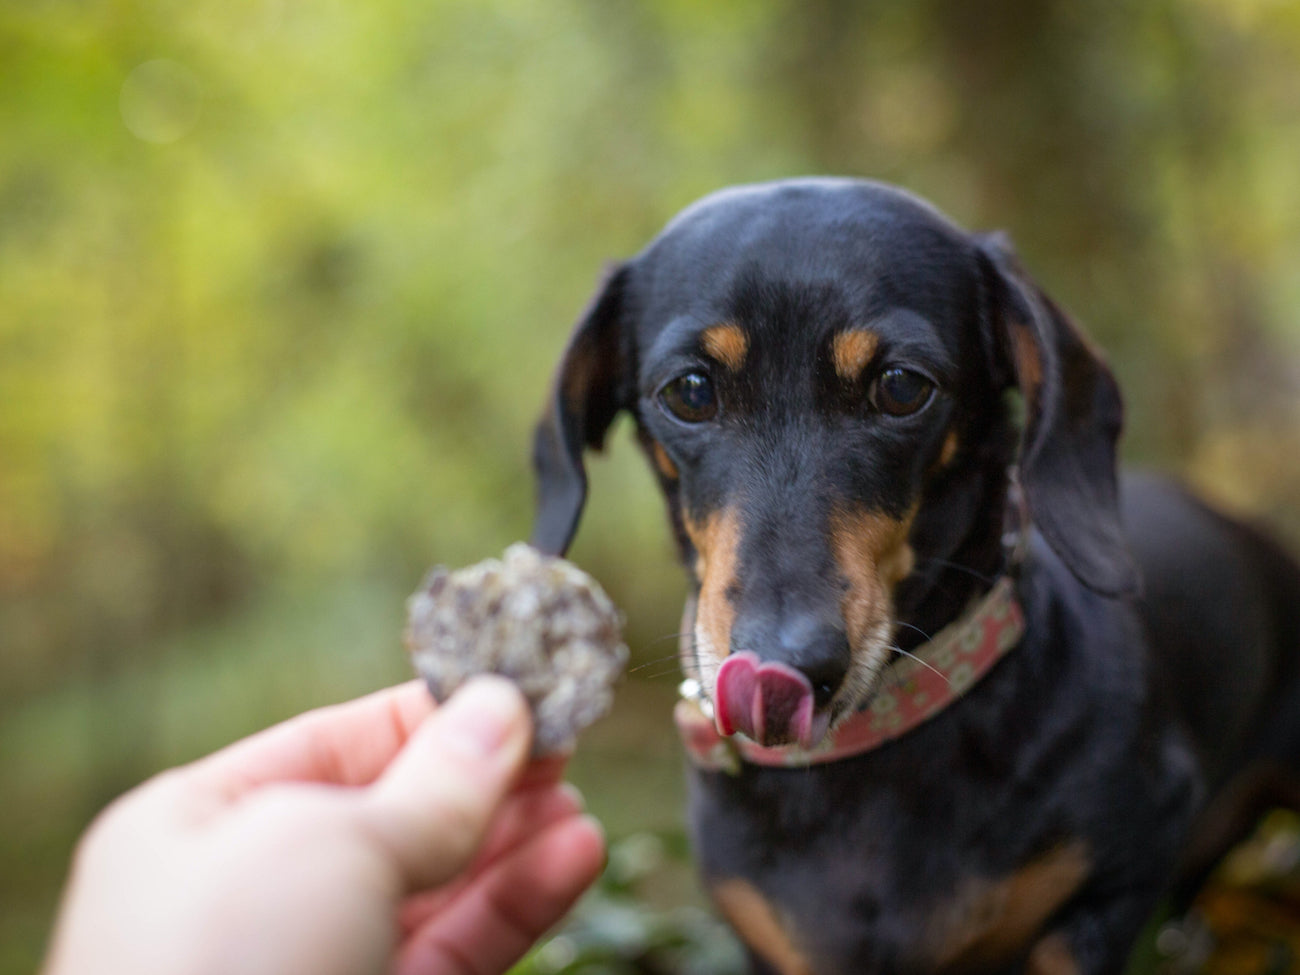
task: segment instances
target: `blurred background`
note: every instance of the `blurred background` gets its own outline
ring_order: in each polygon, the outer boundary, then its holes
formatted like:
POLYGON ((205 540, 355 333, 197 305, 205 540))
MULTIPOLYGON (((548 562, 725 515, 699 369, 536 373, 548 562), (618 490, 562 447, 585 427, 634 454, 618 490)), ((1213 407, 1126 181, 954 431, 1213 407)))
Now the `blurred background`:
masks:
MULTIPOLYGON (((1128 395, 1128 459, 1181 473, 1228 508, 1265 522, 1300 548, 1300 8, 1283 0, 878 0, 549 0, 10 0, 0 6, 0 790, 0 975, 31 971, 39 959, 72 844, 96 809, 141 778, 295 712, 405 678, 404 600, 430 564, 476 562, 528 533, 531 501, 526 442, 560 348, 606 261, 634 253, 678 208, 720 185, 808 173, 862 174, 907 185, 972 229, 1008 229, 1032 272, 1106 347, 1128 395)), ((575 777, 618 844, 604 896, 532 964, 550 972, 580 964, 583 951, 643 956, 644 970, 725 971, 735 960, 699 909, 680 830, 681 774, 670 717, 681 584, 650 478, 622 425, 592 469, 592 500, 572 557, 599 577, 626 611, 637 670, 574 764, 575 777)), ((1279 936, 1247 957, 1275 971, 1279 936)))

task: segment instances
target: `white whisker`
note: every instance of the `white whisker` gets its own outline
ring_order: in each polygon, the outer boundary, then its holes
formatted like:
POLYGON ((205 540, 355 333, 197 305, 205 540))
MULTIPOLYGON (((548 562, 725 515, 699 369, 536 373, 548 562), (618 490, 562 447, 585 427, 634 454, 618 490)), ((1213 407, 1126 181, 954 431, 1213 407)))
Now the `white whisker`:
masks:
POLYGON ((914 660, 916 663, 932 672, 950 686, 951 686, 950 678, 940 670, 915 654, 905 650, 893 644, 890 648, 896 653, 914 660))
POLYGON ((901 621, 896 621, 894 626, 903 627, 913 631, 924 637, 927 641, 931 641, 933 638, 930 634, 918 627, 912 624, 901 621))
POLYGON ((678 659, 678 654, 673 654, 650 659, 626 670, 629 675, 637 673, 649 667, 652 667, 670 662, 676 662, 678 659))

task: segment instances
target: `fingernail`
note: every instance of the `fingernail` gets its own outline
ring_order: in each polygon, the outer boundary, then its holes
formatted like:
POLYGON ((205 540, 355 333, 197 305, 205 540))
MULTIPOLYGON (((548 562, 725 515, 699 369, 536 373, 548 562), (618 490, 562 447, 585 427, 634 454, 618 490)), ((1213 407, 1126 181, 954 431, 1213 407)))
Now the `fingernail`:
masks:
POLYGON ((589 828, 603 839, 606 837, 606 832, 602 822, 593 815, 583 813, 580 818, 589 828))
POLYGON ((576 810, 581 811, 586 809, 586 804, 584 796, 578 788, 571 783, 566 781, 559 784, 558 788, 568 799, 573 805, 576 810))
POLYGON ((603 873, 610 863, 610 853, 606 831, 602 823, 595 816, 588 814, 581 814, 580 819, 599 839, 602 850, 602 861, 599 873, 603 873))
POLYGON ((524 726, 521 718, 524 712, 524 702, 518 689, 508 681, 500 677, 487 676, 475 678, 467 683, 451 697, 441 712, 444 724, 444 744, 453 747, 460 747, 468 752, 484 756, 497 752, 508 738, 520 733, 524 726))

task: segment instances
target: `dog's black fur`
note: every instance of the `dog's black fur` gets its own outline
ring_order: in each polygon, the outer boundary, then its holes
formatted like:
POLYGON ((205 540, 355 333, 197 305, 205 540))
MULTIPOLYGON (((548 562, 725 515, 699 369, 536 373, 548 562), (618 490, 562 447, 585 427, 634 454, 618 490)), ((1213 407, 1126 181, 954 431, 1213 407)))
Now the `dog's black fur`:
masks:
POLYGON ((628 410, 659 478, 697 603, 684 662, 708 690, 720 659, 741 647, 802 669, 836 722, 867 703, 880 681, 881 655, 909 649, 950 622, 1001 573, 1014 572, 1028 627, 1022 643, 962 699, 900 739, 855 758, 793 771, 745 765, 738 775, 692 770, 690 819, 704 878, 762 971, 834 973, 965 971, 1118 972, 1162 893, 1190 891, 1263 802, 1295 801, 1292 773, 1300 763, 1300 568, 1269 541, 1156 478, 1116 479, 1115 448, 1123 411, 1114 378, 1073 324, 1026 276, 1000 238, 966 235, 917 198, 875 183, 812 178, 725 190, 689 208, 637 257, 613 269, 574 332, 534 445, 540 500, 534 543, 554 553, 566 550, 586 497, 582 451, 600 446, 615 414, 628 410), (1024 563, 1010 565, 1002 538, 1016 506, 1007 478, 1017 469, 1032 529, 1024 563))

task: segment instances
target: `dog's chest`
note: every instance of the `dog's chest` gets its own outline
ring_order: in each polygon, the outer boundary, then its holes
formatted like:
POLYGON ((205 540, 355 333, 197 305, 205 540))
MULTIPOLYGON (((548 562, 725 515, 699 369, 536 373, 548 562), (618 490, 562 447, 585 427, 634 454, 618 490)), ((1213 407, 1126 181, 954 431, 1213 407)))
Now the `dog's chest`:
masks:
POLYGON ((791 810, 788 794, 781 812, 737 801, 741 784, 712 779, 702 794, 698 784, 692 807, 696 844, 708 888, 719 910, 750 949, 781 975, 825 975, 887 971, 940 972, 978 971, 1013 960, 1035 940, 1047 920, 1081 888, 1091 868, 1083 843, 1059 843, 1012 865, 980 868, 976 864, 994 862, 958 821, 936 807, 933 812, 940 821, 925 827, 900 814, 897 797, 882 795, 857 803, 851 812, 817 794, 820 816, 804 816, 815 802, 791 810))
POLYGON ((771 874, 760 878, 718 877, 709 882, 710 893, 718 909, 749 949, 782 975, 843 975, 867 971, 974 972, 997 969, 1026 954, 1041 937, 1044 923, 1076 893, 1088 875, 1088 860, 1080 845, 1059 847, 1011 874, 996 878, 969 877, 947 890, 897 890, 890 899, 860 883, 854 891, 835 883, 833 871, 816 871, 796 880, 788 870, 775 884, 771 874))

